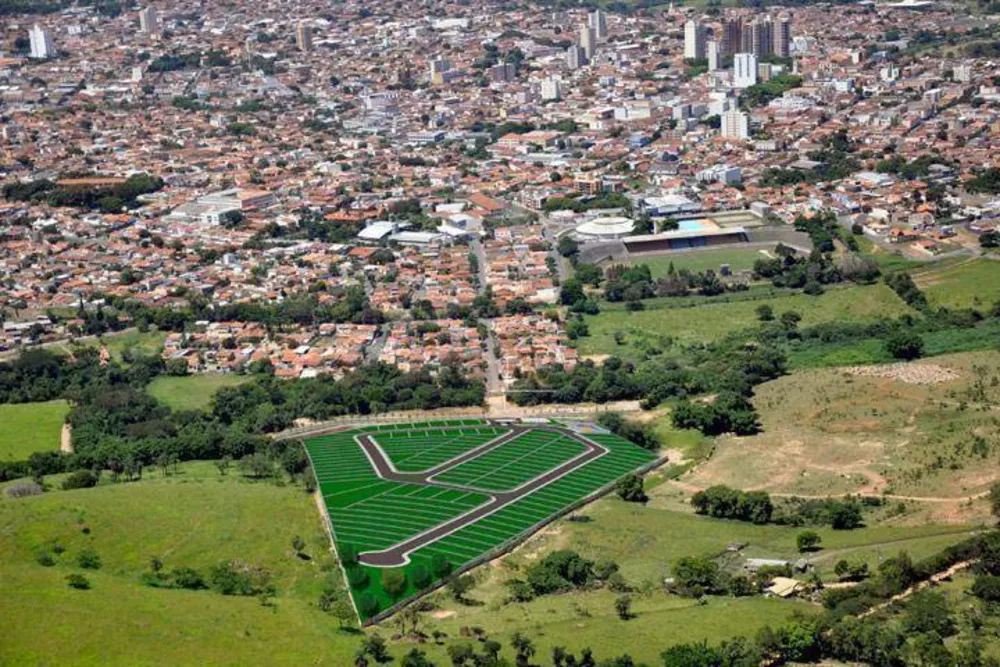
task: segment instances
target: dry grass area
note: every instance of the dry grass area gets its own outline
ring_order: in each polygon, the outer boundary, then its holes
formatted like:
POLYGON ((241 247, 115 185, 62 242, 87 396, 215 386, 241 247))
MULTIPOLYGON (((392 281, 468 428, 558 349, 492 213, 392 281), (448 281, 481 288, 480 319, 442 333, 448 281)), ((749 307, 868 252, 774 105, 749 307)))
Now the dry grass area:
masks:
POLYGON ((819 496, 849 493, 888 494, 914 503, 926 519, 968 520, 986 510, 981 497, 1000 474, 1000 353, 980 352, 937 357, 934 364, 924 363, 799 372, 759 387, 754 402, 762 416, 764 432, 754 437, 719 437, 713 457, 662 491, 666 494, 724 484, 743 489, 763 489, 772 493, 819 496))

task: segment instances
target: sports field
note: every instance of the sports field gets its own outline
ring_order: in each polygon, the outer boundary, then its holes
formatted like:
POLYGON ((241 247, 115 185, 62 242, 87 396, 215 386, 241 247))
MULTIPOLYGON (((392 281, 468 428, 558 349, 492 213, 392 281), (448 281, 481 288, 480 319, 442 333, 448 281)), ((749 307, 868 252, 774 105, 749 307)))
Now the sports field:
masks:
POLYGON ((446 422, 356 428, 308 439, 304 444, 314 467, 334 536, 360 617, 366 621, 398 602, 430 588, 439 579, 478 558, 537 529, 546 520, 596 492, 627 473, 655 461, 656 456, 613 434, 581 432, 567 426, 492 424, 478 419, 446 422), (383 582, 402 573, 405 583, 394 593, 385 592, 383 582))

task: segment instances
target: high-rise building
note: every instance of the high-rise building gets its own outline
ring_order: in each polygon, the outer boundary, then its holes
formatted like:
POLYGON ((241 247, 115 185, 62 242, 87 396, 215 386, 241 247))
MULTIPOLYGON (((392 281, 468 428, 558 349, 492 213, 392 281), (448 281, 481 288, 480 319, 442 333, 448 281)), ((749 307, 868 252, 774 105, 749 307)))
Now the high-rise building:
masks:
POLYGON ((791 19, 786 16, 781 16, 773 25, 773 30, 772 51, 774 55, 785 58, 790 57, 791 47, 791 19))
POLYGON ((446 59, 435 59, 430 62, 430 79, 432 84, 441 84, 449 82, 453 78, 451 73, 452 65, 450 61, 446 59))
POLYGON ((596 9, 588 15, 588 26, 593 30, 595 37, 599 40, 603 40, 607 38, 608 34, 606 15, 601 9, 596 9))
POLYGON ((685 25, 684 52, 685 59, 701 59, 705 57, 706 30, 704 25, 694 20, 689 20, 685 25))
POLYGON ((30 50, 30 57, 34 59, 46 59, 56 57, 56 52, 51 35, 36 23, 29 32, 30 50))
POLYGON ((301 22, 296 25, 296 44, 299 50, 305 52, 311 51, 313 46, 312 41, 312 35, 311 26, 305 23, 301 22))
POLYGON ((709 71, 715 71, 721 69, 721 60, 719 44, 716 40, 710 40, 706 42, 706 56, 708 63, 708 67, 709 71))
POLYGON ((499 63, 490 67, 487 71, 487 73, 491 81, 497 83, 513 81, 516 77, 516 66, 512 63, 499 63))
POLYGON ((720 49, 722 54, 729 56, 742 51, 742 43, 743 25, 741 19, 724 19, 721 28, 721 40, 720 49))
POLYGON ((723 138, 742 139, 747 139, 749 136, 749 117, 746 113, 736 110, 730 110, 722 114, 721 121, 721 130, 723 138))
POLYGON ((576 44, 568 46, 566 53, 566 58, 567 66, 571 69, 579 69, 587 64, 587 60, 586 55, 582 47, 576 44))
POLYGON ((746 88, 756 84, 758 79, 758 64, 759 60, 757 55, 752 53, 739 53, 734 56, 733 85, 738 88, 746 88))
POLYGON ((559 79, 553 78, 547 78, 541 82, 541 97, 543 101, 548 101, 559 100, 561 97, 561 84, 559 79))
POLYGON ((157 14, 155 7, 149 6, 139 11, 139 17, 140 31, 142 34, 151 35, 157 33, 159 29, 157 14))
POLYGON ((594 58, 596 41, 594 30, 589 26, 582 26, 580 30, 580 46, 584 51, 587 59, 590 60, 594 58))
POLYGON ((768 55, 772 53, 772 44, 773 30, 770 18, 763 20, 754 20, 750 25, 750 49, 746 52, 756 54, 758 57, 768 55))

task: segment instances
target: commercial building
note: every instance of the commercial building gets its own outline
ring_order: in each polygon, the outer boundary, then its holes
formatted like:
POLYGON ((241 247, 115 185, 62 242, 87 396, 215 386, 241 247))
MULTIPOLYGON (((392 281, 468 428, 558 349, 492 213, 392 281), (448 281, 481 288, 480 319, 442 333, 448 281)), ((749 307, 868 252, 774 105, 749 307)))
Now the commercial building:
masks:
POLYGON ((716 71, 721 69, 721 57, 719 43, 713 39, 706 42, 706 57, 708 61, 708 67, 709 71, 716 71))
POLYGON ((581 46, 573 44, 568 47, 566 53, 566 58, 567 66, 571 69, 579 69, 587 64, 587 58, 584 50, 581 46))
POLYGON ((786 58, 790 56, 792 39, 791 34, 791 19, 786 16, 782 16, 773 25, 772 53, 777 56, 786 58))
POLYGON ((561 83, 559 79, 549 78, 542 81, 541 86, 541 97, 543 101, 550 101, 559 100, 561 97, 561 83))

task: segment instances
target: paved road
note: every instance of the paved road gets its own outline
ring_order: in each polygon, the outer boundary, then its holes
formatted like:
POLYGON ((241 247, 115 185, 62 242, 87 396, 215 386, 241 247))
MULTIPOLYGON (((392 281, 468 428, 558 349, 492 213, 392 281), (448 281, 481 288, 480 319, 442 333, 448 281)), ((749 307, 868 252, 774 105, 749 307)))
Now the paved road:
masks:
MULTIPOLYGON (((491 320, 482 319, 478 321, 485 325, 488 332, 487 341, 486 358, 487 364, 486 375, 487 391, 488 395, 501 395, 504 389, 500 373, 500 361, 496 355, 496 343, 491 320)), ((479 280, 478 293, 484 295, 487 289, 487 259, 484 246, 479 238, 474 238, 470 243, 470 248, 477 258, 478 266, 478 276, 479 280)))
POLYGON ((359 435, 356 439, 380 477, 391 481, 481 493, 490 497, 489 501, 455 518, 440 524, 384 550, 359 554, 359 562, 378 567, 399 567, 408 563, 410 554, 490 515, 571 473, 608 453, 607 448, 568 430, 552 427, 535 427, 529 428, 513 426, 511 432, 434 468, 420 473, 400 473, 396 471, 382 450, 369 435, 359 435), (504 444, 528 430, 545 430, 561 434, 585 445, 586 451, 539 476, 510 491, 487 493, 478 488, 428 481, 432 477, 504 444))

